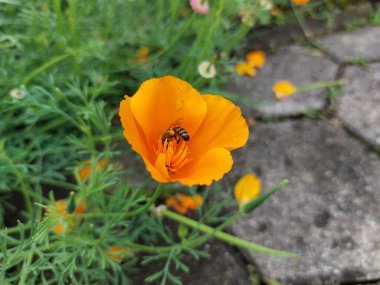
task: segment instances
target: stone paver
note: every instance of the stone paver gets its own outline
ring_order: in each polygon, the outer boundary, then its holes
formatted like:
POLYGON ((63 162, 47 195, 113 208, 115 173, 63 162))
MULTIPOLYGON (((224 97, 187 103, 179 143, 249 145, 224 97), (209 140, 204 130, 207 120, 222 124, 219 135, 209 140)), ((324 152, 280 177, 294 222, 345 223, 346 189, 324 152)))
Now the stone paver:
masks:
POLYGON ((358 134, 370 143, 379 147, 380 147, 380 64, 378 63, 361 68, 357 67, 348 67, 345 71, 344 76, 345 80, 344 91, 344 96, 341 97, 338 102, 338 115, 344 122, 346 126, 354 132, 358 134))
POLYGON ((242 106, 245 113, 251 113, 251 115, 268 116, 279 116, 298 115, 311 110, 320 110, 325 106, 324 90, 321 89, 295 95, 282 101, 276 101, 273 94, 272 87, 277 81, 283 80, 287 80, 299 87, 315 82, 334 80, 337 72, 338 66, 334 63, 325 57, 318 51, 298 46, 291 46, 285 48, 279 49, 275 55, 269 56, 265 65, 257 74, 255 78, 241 77, 231 80, 226 88, 229 91, 248 99, 257 104, 257 111, 248 110, 247 107, 242 106))
POLYGON ((380 159, 341 129, 334 126, 325 121, 300 119, 268 124, 257 124, 251 131, 249 142, 245 149, 237 153, 238 161, 227 179, 229 184, 248 171, 255 171, 263 182, 263 188, 268 189, 287 177, 291 181, 285 188, 267 201, 253 213, 233 225, 232 229, 235 235, 262 245, 294 252, 299 255, 299 259, 294 260, 260 254, 250 251, 244 251, 247 259, 257 264, 263 274, 276 278, 287 284, 332 284, 338 281, 347 281, 352 282, 362 280, 380 279, 380 159))
POLYGON ((328 50, 337 58, 341 61, 349 61, 354 60, 360 58, 369 61, 380 60, 380 26, 373 27, 369 27, 358 30, 354 32, 347 32, 328 36, 317 41, 322 45, 322 46, 328 50))

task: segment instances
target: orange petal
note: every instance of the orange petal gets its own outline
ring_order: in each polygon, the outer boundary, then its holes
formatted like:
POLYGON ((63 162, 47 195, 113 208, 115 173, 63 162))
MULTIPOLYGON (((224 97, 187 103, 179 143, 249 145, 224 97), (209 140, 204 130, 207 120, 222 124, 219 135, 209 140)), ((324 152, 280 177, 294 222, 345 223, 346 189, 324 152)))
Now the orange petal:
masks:
POLYGON ((241 113, 240 108, 238 107, 228 100, 220 96, 214 95, 203 95, 205 100, 207 103, 207 114, 201 126, 198 131, 189 142, 189 147, 191 155, 195 157, 211 149, 219 147, 231 150, 238 148, 246 144, 249 132, 247 124, 241 113))
POLYGON ((252 66, 251 66, 245 62, 244 62, 236 65, 235 69, 236 73, 243 76, 246 75, 252 77, 254 77, 255 76, 257 72, 255 68, 252 66))
POLYGON ((246 203, 256 198, 260 194, 261 190, 261 183, 260 179, 257 178, 255 174, 252 173, 248 173, 250 174, 247 174, 241 178, 239 180, 236 184, 234 190, 235 197, 239 204, 241 206, 246 203))
POLYGON ((292 95, 296 92, 296 88, 291 82, 287 81, 280 81, 276 83, 272 88, 276 98, 278 100, 284 99, 292 95))
POLYGON ((187 208, 190 210, 195 210, 199 208, 203 203, 203 199, 202 196, 198 195, 194 195, 196 196, 192 196, 188 198, 190 199, 187 203, 187 208))
POLYGON ((152 145, 148 145, 144 134, 141 128, 138 124, 135 119, 131 108, 131 104, 132 98, 125 96, 125 100, 122 100, 120 106, 119 114, 121 118, 122 125, 124 129, 124 135, 131 146, 133 150, 140 154, 144 159, 153 160, 153 152, 152 145))
POLYGON ((63 224, 61 223, 57 223, 53 228, 53 232, 57 234, 62 234, 64 229, 63 224))
POLYGON ((304 5, 308 3, 309 3, 310 0, 292 0, 293 3, 297 5, 304 5))
POLYGON ((246 58, 246 60, 247 64, 255 68, 262 68, 265 64, 266 60, 266 56, 264 52, 262 51, 254 51, 247 53, 246 58))
POLYGON ((166 158, 165 154, 161 153, 159 153, 155 162, 154 166, 152 165, 147 166, 148 171, 151 173, 153 179, 154 179, 159 182, 163 183, 170 182, 171 180, 169 175, 168 170, 166 167, 166 158))
POLYGON ((181 120, 180 126, 186 129, 191 137, 197 130, 206 114, 206 104, 199 92, 186 82, 177 78, 170 76, 160 78, 156 78, 145 81, 138 90, 131 100, 131 109, 136 120, 141 127, 144 133, 148 143, 148 147, 152 148, 157 142, 161 134, 169 127, 173 125, 176 121, 181 120))
POLYGON ((184 204, 184 199, 188 197, 187 196, 183 194, 175 194, 177 195, 170 196, 165 202, 166 205, 172 207, 177 213, 182 214, 186 214, 188 209, 185 203, 184 204))
POLYGON ((145 136, 141 128, 137 123, 133 115, 130 104, 132 98, 127 97, 123 100, 120 105, 120 112, 119 112, 124 130, 124 135, 129 143, 131 144, 133 150, 134 150, 141 155, 143 159, 147 169, 151 174, 153 178, 160 182, 169 182, 168 178, 161 174, 154 166, 156 153, 155 155, 153 148, 153 144, 148 145, 146 141, 145 136))
POLYGON ((198 184, 203 185, 210 185, 213 181, 213 180, 217 181, 221 179, 225 173, 231 170, 233 162, 231 155, 229 151, 223 148, 214 148, 205 153, 202 157, 193 163, 189 164, 179 171, 175 176, 176 180, 183 184, 190 186, 198 184))

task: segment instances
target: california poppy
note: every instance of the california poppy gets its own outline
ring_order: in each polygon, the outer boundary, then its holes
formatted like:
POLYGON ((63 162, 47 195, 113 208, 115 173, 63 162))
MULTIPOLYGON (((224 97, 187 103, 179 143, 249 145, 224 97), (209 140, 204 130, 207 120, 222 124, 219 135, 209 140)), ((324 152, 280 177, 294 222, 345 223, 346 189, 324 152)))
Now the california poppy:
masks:
POLYGON ((165 202, 166 205, 171 207, 177 212, 181 214, 186 214, 188 210, 195 210, 199 208, 203 203, 203 199, 201 195, 190 196, 184 195, 186 194, 177 193, 177 194, 170 196, 165 202))
POLYGON ((145 81, 131 98, 125 95, 125 99, 121 101, 119 113, 124 130, 124 135, 135 151, 141 155, 148 170, 154 179, 161 183, 165 183, 177 181, 188 186, 199 184, 207 185, 222 178, 231 169, 233 162, 230 151, 243 146, 248 138, 248 126, 241 114, 240 108, 228 100, 218 95, 202 95, 189 84, 183 80, 170 76, 156 78, 145 81))
POLYGON ((66 199, 62 199, 60 200, 55 201, 55 205, 50 205, 47 207, 47 211, 48 215, 58 216, 60 218, 60 222, 56 223, 53 228, 53 232, 57 234, 59 234, 63 233, 65 228, 72 229, 74 228, 75 224, 74 220, 70 220, 70 215, 75 215, 79 215, 84 213, 86 208, 86 203, 84 202, 79 203, 75 210, 72 214, 67 213, 67 206, 70 200, 66 199))

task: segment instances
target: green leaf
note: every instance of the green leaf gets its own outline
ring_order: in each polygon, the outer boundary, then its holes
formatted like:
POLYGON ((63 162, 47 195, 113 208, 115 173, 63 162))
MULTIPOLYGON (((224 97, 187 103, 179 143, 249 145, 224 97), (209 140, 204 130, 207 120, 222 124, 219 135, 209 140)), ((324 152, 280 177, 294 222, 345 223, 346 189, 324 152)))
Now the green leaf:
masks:
POLYGON ((256 208, 259 206, 272 195, 275 193, 288 183, 288 181, 289 180, 285 179, 273 188, 270 190, 264 193, 257 198, 247 203, 240 207, 240 212, 244 214, 247 214, 251 212, 256 208))

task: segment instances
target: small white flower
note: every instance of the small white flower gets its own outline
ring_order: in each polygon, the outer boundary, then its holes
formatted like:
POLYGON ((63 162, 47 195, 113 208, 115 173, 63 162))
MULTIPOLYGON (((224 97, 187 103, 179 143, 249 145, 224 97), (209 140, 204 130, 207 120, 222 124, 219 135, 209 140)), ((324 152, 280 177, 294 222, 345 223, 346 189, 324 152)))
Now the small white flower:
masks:
POLYGON ((269 0, 260 0, 260 5, 264 10, 268 10, 272 9, 273 5, 273 3, 269 0))
POLYGON ((13 99, 20 100, 24 99, 26 95, 24 91, 18 88, 16 88, 12 89, 9 93, 9 94, 13 99))
POLYGON ((160 205, 151 207, 151 209, 150 209, 155 216, 160 217, 161 217, 162 213, 162 211, 167 209, 167 206, 162 204, 160 205))
POLYGON ((215 66, 208 61, 202 61, 198 66, 198 71, 201 76, 205 78, 211 78, 215 77, 216 73, 216 69, 215 66))

